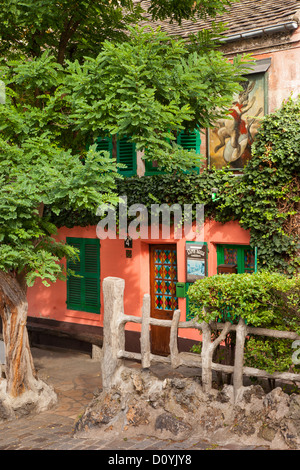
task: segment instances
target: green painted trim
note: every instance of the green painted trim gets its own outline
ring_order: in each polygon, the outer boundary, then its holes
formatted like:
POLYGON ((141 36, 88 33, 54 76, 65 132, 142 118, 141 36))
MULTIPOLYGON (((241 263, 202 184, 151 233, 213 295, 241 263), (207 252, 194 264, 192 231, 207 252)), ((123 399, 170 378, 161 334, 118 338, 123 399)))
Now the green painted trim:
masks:
MULTIPOLYGON (((186 321, 188 321, 192 319, 193 318, 190 314, 189 309, 189 303, 188 290, 189 286, 193 284, 194 283, 189 283, 187 282, 185 283, 186 287, 186 321)), ((207 242, 191 241, 186 241, 186 244, 190 244, 201 243, 207 247, 209 246, 208 245, 207 242)), ((207 258, 206 263, 206 277, 208 274, 208 248, 207 248, 206 255, 207 258)))
MULTIPOLYGON (((235 249, 237 249, 237 266, 238 274, 242 274, 246 272, 245 269, 244 257, 244 253, 245 249, 251 249, 250 245, 245 245, 225 244, 218 244, 217 247, 217 265, 224 264, 224 248, 235 249)), ((254 273, 255 271, 255 265, 254 267, 254 273)), ((253 251, 254 253, 255 255, 255 251, 253 251)))
POLYGON ((130 165, 128 169, 119 169, 118 172, 124 176, 130 177, 131 176, 135 176, 137 172, 137 162, 136 145, 128 139, 125 136, 122 140, 117 140, 117 163, 128 164, 123 160, 128 158, 128 154, 124 156, 122 154, 122 150, 121 146, 123 142, 131 146, 131 160, 130 165))

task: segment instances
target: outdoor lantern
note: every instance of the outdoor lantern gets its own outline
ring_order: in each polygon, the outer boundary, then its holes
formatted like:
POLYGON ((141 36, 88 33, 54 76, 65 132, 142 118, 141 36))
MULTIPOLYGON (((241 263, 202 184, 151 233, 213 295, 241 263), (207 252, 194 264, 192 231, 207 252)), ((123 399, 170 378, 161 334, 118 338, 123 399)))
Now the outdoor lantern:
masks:
POLYGON ((128 236, 127 237, 124 241, 124 246, 125 248, 129 248, 132 249, 132 238, 128 236))
POLYGON ((219 199, 218 197, 217 199, 217 193, 219 192, 218 188, 212 188, 211 190, 212 200, 215 201, 219 199))

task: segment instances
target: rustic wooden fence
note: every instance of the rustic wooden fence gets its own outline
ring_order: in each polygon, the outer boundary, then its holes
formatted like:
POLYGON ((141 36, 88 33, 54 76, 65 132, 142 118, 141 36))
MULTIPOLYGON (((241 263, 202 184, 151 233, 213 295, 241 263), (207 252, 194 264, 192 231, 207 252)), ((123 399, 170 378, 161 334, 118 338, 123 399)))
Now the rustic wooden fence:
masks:
POLYGON ((180 321, 180 310, 174 310, 173 320, 161 320, 150 317, 150 294, 145 294, 143 299, 142 316, 138 317, 124 314, 123 299, 125 284, 124 279, 109 277, 103 280, 104 306, 104 333, 102 371, 103 387, 110 387, 115 373, 122 363, 122 359, 132 359, 141 361, 142 368, 150 368, 151 361, 167 363, 173 368, 177 368, 181 365, 201 368, 202 384, 203 390, 208 394, 212 386, 212 371, 223 372, 233 374, 233 386, 235 399, 237 398, 239 389, 243 386, 243 376, 251 376, 263 378, 277 379, 285 381, 300 382, 300 374, 285 372, 271 374, 259 369, 244 366, 244 346, 246 337, 250 334, 295 340, 299 340, 300 336, 295 333, 247 326, 242 318, 235 326, 229 322, 223 323, 213 322, 209 324, 205 322, 199 323, 193 320, 184 322, 180 321), (202 349, 201 354, 183 352, 179 352, 177 342, 179 328, 192 328, 202 331, 202 349), (151 325, 170 328, 170 355, 166 357, 152 354, 150 346, 150 329, 151 325), (215 363, 213 361, 213 354, 218 345, 222 343, 230 331, 236 331, 235 357, 233 366, 215 363), (141 353, 136 353, 125 351, 125 325, 130 322, 141 324, 141 332, 140 337, 141 353), (217 328, 221 333, 212 342, 212 334, 217 328))

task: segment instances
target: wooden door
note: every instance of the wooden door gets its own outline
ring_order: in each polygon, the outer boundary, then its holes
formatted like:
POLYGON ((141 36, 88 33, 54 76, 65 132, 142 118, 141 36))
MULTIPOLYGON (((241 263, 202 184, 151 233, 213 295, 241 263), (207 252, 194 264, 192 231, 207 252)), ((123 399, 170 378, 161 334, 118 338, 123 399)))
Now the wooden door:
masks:
MULTIPOLYGON (((177 266, 176 245, 150 245, 150 281, 151 303, 151 316, 155 318, 171 320, 175 309, 177 309, 176 287, 177 277, 177 266)), ((170 328, 157 326, 151 326, 151 353, 167 356, 170 352, 169 348, 170 334, 170 328)))

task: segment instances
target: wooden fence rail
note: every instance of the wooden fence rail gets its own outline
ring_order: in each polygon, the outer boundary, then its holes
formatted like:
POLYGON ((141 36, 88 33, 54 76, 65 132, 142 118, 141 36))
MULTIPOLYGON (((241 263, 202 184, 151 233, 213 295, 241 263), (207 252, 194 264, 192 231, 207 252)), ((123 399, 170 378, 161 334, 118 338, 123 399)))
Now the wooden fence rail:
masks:
POLYGON ((224 323, 206 322, 198 323, 194 320, 180 322, 180 310, 174 310, 173 320, 161 320, 150 317, 150 294, 145 294, 143 299, 142 316, 138 317, 124 314, 123 299, 125 283, 123 279, 108 277, 103 280, 104 306, 104 330, 102 375, 104 387, 110 387, 115 373, 122 363, 122 359, 132 359, 141 361, 142 368, 149 368, 152 361, 167 363, 174 369, 182 365, 193 367, 200 367, 202 376, 202 386, 205 393, 209 393, 212 386, 212 371, 224 372, 233 374, 234 397, 237 398, 239 389, 243 386, 243 376, 250 376, 300 382, 300 374, 285 372, 271 374, 259 369, 244 366, 244 346, 246 337, 250 334, 295 340, 300 339, 296 333, 247 326, 242 318, 235 326, 229 322, 224 323), (202 349, 201 354, 183 352, 179 352, 177 342, 179 328, 192 328, 202 331, 202 349), (170 355, 167 357, 151 354, 150 329, 151 325, 170 328, 170 355), (218 345, 223 342, 230 331, 236 331, 235 357, 233 366, 213 363, 213 354, 218 345), (126 352, 125 347, 125 325, 130 322, 141 324, 141 333, 140 337, 141 353, 126 352), (217 329, 221 332, 213 342, 212 340, 212 332, 217 329))

